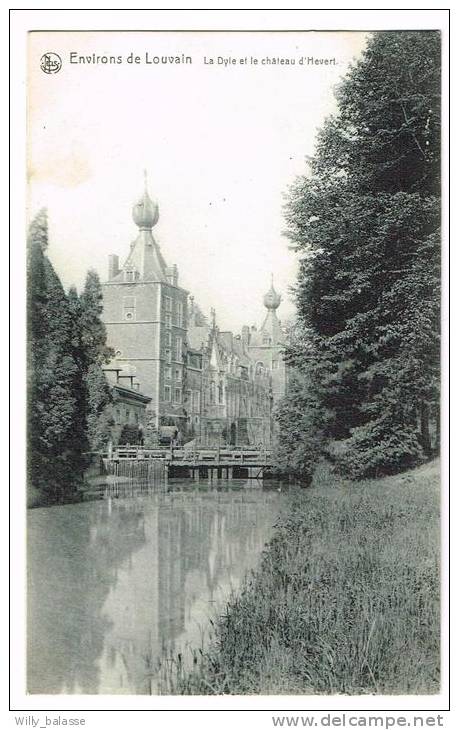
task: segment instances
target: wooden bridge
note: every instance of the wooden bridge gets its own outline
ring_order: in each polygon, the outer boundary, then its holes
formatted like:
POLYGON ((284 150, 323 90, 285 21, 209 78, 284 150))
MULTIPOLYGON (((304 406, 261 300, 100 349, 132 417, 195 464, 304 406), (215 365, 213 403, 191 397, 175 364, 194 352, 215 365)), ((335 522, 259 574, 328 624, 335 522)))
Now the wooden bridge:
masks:
POLYGON ((206 476, 212 479, 222 478, 230 479, 240 475, 253 478, 261 478, 265 471, 269 471, 272 467, 272 450, 262 447, 247 447, 227 446, 213 447, 193 445, 195 446, 178 446, 147 448, 140 446, 122 446, 102 455, 105 461, 109 463, 133 462, 144 462, 148 460, 161 460, 164 464, 166 475, 173 476, 181 476, 185 474, 196 479, 206 476))

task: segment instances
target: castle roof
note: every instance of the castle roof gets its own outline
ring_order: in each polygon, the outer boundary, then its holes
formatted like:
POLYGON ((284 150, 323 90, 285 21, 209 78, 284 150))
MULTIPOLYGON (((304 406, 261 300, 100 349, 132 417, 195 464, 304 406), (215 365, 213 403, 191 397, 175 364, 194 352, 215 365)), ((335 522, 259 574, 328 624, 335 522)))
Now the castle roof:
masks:
POLYGON ((133 220, 140 229, 151 230, 158 221, 159 217, 159 209, 158 204, 151 199, 148 192, 147 177, 146 171, 144 171, 144 190, 142 195, 134 205, 132 211, 133 220))
POLYGON ((188 346, 194 350, 199 351, 206 347, 208 343, 210 328, 202 311, 195 301, 193 296, 190 296, 188 310, 187 336, 188 346))
POLYGON ((284 334, 276 311, 280 305, 283 297, 275 291, 273 283, 273 276, 271 279, 271 286, 268 292, 263 296, 263 303, 267 311, 266 315, 260 330, 251 332, 250 341, 250 346, 260 346, 284 344, 285 340, 284 334), (271 340, 268 342, 265 340, 271 340))
POLYGON ((139 228, 138 236, 132 244, 130 253, 124 264, 123 269, 114 280, 123 280, 123 271, 135 271, 135 280, 167 282, 167 266, 159 247, 152 234, 152 229, 159 219, 159 205, 150 198, 147 185, 146 171, 143 193, 132 209, 132 214, 134 222, 139 228))
POLYGON ((271 286, 268 292, 264 295, 263 302, 265 307, 269 310, 276 310, 280 305, 282 299, 280 295, 275 291, 273 284, 273 275, 271 275, 271 286))

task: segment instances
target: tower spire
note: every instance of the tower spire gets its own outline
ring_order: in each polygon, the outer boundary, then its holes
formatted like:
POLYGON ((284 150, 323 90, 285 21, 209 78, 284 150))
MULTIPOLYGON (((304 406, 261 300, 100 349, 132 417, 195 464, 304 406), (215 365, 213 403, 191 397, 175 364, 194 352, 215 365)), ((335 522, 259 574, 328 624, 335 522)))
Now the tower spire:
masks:
POLYGON ((159 217, 159 212, 157 203, 153 202, 150 197, 148 191, 148 183, 147 170, 143 169, 144 185, 144 190, 142 196, 134 206, 133 211, 133 218, 135 223, 141 230, 146 229, 152 229, 157 222, 159 217))
POLYGON ((147 169, 143 169, 144 189, 140 198, 133 207, 132 212, 133 219, 139 230, 138 236, 131 246, 131 252, 125 264, 134 267, 138 273, 141 280, 167 281, 166 265, 159 248, 151 233, 159 218, 158 204, 149 197, 148 186, 147 169))
POLYGON ((276 311, 280 306, 282 299, 281 297, 274 288, 274 277, 272 272, 271 274, 271 285, 270 289, 263 298, 263 303, 267 311, 261 330, 271 336, 273 342, 277 344, 282 338, 280 322, 278 320, 276 311))

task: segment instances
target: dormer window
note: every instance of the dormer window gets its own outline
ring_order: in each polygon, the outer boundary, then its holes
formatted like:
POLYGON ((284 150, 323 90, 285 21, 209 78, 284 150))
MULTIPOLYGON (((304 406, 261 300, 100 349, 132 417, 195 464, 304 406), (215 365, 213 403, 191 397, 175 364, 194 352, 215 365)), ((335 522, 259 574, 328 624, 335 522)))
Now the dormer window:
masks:
POLYGON ((124 270, 124 279, 126 283, 134 283, 136 279, 136 272, 134 268, 130 267, 124 270))

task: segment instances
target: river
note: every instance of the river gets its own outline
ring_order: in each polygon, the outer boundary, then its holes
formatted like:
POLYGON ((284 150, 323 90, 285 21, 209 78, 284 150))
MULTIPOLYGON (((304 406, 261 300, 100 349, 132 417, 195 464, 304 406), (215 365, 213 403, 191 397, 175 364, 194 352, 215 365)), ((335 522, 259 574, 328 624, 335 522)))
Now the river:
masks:
POLYGON ((28 692, 44 694, 147 694, 162 691, 157 668, 159 659, 165 655, 191 657, 190 647, 198 648, 205 643, 210 619, 216 615, 233 590, 237 590, 246 573, 255 567, 286 497, 276 488, 264 489, 259 482, 237 480, 214 483, 185 481, 169 484, 167 492, 131 491, 130 496, 28 510, 28 692))

